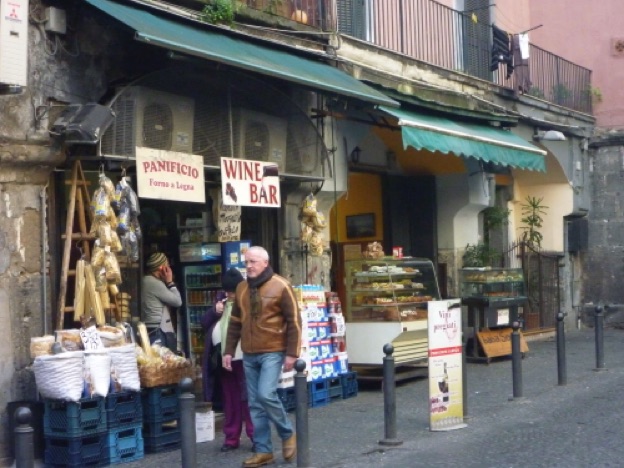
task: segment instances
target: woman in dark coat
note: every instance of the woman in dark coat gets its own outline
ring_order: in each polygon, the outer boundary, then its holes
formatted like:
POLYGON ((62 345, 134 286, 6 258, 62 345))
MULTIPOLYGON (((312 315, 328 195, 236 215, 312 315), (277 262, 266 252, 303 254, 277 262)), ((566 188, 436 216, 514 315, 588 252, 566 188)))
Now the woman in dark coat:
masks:
MULTIPOLYGON (((218 312, 213 304, 201 318, 201 325, 204 332, 204 349, 202 359, 202 372, 203 394, 204 401, 212 403, 213 410, 221 411, 223 407, 222 400, 222 395, 220 378, 222 370, 220 353, 217 346, 220 345, 220 338, 218 343, 213 343, 213 335, 223 312, 218 312)), ((217 302, 224 301, 227 297, 226 293, 220 291, 217 295, 217 302)))

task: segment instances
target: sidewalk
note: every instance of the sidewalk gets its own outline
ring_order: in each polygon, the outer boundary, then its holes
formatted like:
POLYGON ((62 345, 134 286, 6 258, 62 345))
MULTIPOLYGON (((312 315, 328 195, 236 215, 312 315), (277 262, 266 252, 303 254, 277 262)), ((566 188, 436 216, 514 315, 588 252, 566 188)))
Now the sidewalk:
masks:
MULTIPOLYGON (((335 402, 325 407, 309 409, 311 465, 315 467, 355 467, 370 466, 407 467, 420 466, 433 467, 460 464, 465 467, 588 466, 621 466, 624 456, 623 431, 621 421, 624 410, 621 394, 624 387, 624 330, 605 329, 604 354, 607 371, 596 372, 594 329, 568 331, 566 335, 567 365, 567 386, 557 386, 557 362, 555 337, 529 342, 529 352, 522 362, 524 398, 508 401, 512 395, 511 360, 503 358, 488 364, 468 364, 468 428, 446 432, 429 432, 427 379, 418 379, 400 384, 397 388, 397 437, 405 443, 397 447, 382 447, 377 442, 384 437, 384 418, 383 395, 379 386, 360 389, 357 397, 335 402)), ((228 453, 219 452, 224 437, 218 432, 214 441, 198 444, 198 466, 239 467, 244 459, 251 455, 249 441, 244 440, 239 450, 228 453)), ((181 466, 181 451, 147 455, 143 461, 125 464, 129 468, 158 465, 181 466)), ((282 462, 280 440, 274 440, 276 466, 297 466, 282 462)))

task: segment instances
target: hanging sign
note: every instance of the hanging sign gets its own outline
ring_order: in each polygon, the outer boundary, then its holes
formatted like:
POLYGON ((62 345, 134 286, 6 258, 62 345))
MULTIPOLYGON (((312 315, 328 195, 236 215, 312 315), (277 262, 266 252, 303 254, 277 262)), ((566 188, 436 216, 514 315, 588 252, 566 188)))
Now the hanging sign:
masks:
POLYGON ((221 193, 216 189, 210 191, 211 197, 213 201, 213 217, 217 223, 217 232, 218 242, 240 241, 242 208, 238 205, 224 205, 221 193))
POLYGON ((428 302, 429 380, 430 431, 444 431, 466 427, 463 421, 463 387, 462 346, 461 337, 462 333, 461 306, 460 299, 445 300, 428 302))
POLYGON ((262 207, 281 207, 278 165, 274 163, 222 157, 221 162, 222 197, 224 205, 232 205, 262 207))
POLYGON ((139 197, 155 199, 202 203, 206 203, 204 177, 203 160, 201 156, 178 152, 167 151, 141 147, 136 147, 137 189, 139 197))

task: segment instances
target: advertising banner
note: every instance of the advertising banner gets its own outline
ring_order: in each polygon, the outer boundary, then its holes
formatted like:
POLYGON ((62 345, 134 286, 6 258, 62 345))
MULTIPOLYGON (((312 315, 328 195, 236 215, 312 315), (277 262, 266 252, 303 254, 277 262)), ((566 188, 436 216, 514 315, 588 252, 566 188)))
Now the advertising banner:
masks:
POLYGON ((144 198, 202 203, 206 203, 204 177, 203 160, 201 156, 184 153, 160 150, 150 148, 136 147, 137 186, 138 196, 144 198))
POLYGON ((445 300, 428 302, 429 378, 430 431, 446 431, 465 427, 463 409, 462 323, 461 316, 461 303, 460 299, 445 300))
POLYGON ((262 207, 280 207, 281 201, 280 196, 279 173, 278 164, 258 161, 221 157, 222 199, 224 205, 232 205, 262 207))

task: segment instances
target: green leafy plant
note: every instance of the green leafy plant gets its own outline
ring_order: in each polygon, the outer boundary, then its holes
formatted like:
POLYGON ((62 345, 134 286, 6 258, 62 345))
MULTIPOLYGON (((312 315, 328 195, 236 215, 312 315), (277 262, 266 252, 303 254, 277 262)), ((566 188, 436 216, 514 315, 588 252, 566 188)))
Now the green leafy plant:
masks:
POLYGON ((590 86, 589 89, 589 93, 591 98, 593 102, 598 103, 602 102, 603 101, 603 97, 602 93, 600 89, 596 87, 590 86))
POLYGON ((567 101, 572 95, 571 90, 565 85, 560 83, 554 86, 552 90, 553 98, 554 98, 554 102, 559 103, 563 103, 567 101))
POLYGON ((264 10, 265 12, 271 14, 276 15, 280 12, 277 10, 279 10, 283 4, 283 0, 268 0, 267 5, 264 10))
POLYGON ((492 266, 492 263, 497 260, 500 256, 498 252, 482 242, 477 244, 467 244, 465 251, 462 257, 463 267, 483 267, 492 266))
POLYGON ((543 215, 545 215, 548 208, 547 206, 542 205, 543 198, 527 196, 524 203, 521 205, 522 213, 521 222, 526 225, 521 228, 523 229, 522 240, 526 242, 530 245, 540 247, 543 239, 543 236, 539 230, 543 227, 543 215))
POLYGON ((545 97, 543 90, 541 88, 534 86, 532 86, 527 93, 527 94, 537 98, 544 99, 545 97))
POLYGON ((233 23, 235 10, 234 4, 234 0, 211 0, 210 3, 205 5, 200 15, 200 19, 205 22, 212 24, 223 24, 230 25, 233 23))
POLYGON ((491 232, 507 224, 511 210, 501 207, 495 206, 487 208, 483 211, 484 227, 484 244, 489 245, 490 236, 491 232))

